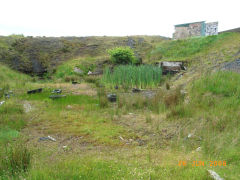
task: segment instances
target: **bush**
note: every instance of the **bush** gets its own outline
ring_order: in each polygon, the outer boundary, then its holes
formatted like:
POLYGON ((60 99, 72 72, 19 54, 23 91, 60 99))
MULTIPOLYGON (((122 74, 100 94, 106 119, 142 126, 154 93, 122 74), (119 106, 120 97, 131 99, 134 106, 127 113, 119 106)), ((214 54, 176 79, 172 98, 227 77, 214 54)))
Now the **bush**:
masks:
POLYGON ((128 47, 119 47, 112 49, 108 50, 108 54, 110 55, 110 60, 115 64, 137 64, 138 62, 137 58, 134 55, 134 53, 132 49, 128 47))

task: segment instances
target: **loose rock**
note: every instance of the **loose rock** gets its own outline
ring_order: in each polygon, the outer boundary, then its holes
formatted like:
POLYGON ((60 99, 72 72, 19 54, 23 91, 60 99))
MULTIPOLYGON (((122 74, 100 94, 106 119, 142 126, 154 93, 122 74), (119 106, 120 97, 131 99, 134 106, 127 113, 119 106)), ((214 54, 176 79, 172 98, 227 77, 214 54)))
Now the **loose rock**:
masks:
POLYGON ((107 97, 110 102, 116 102, 117 98, 117 95, 115 94, 108 94, 107 97))
POLYGON ((62 93, 62 90, 60 89, 56 89, 51 92, 53 93, 57 93, 58 94, 62 93))
POLYGON ((42 92, 42 88, 38 88, 40 89, 36 89, 27 91, 27 94, 31 94, 40 93, 42 92))

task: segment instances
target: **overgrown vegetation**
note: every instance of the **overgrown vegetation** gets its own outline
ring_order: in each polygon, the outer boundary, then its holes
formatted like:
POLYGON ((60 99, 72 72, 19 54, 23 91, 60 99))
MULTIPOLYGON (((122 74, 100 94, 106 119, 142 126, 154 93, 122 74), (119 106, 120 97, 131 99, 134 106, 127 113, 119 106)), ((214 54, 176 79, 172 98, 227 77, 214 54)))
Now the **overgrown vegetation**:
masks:
POLYGON ((124 66, 122 65, 115 68, 114 69, 112 73, 111 72, 109 68, 106 69, 103 76, 102 81, 102 82, 111 87, 120 86, 126 89, 133 87, 145 88, 148 87, 156 87, 160 84, 162 75, 162 71, 161 68, 149 65, 142 65, 138 66, 126 65, 124 66))
MULTIPOLYGON (((19 73, 11 70, 5 66, 0 65, 0 88, 4 89, 0 93, 0 101, 6 101, 0 107, 0 179, 119 179, 211 179, 207 174, 207 169, 212 169, 225 179, 240 179, 239 175, 240 163, 239 129, 240 85, 240 75, 236 73, 219 71, 211 72, 210 63, 214 63, 216 59, 227 61, 238 57, 240 36, 236 34, 208 37, 169 42, 174 46, 175 50, 163 45, 163 59, 170 59, 177 57, 176 53, 185 60, 191 56, 199 59, 195 62, 191 58, 193 65, 204 63, 204 67, 199 66, 195 68, 190 66, 181 78, 177 75, 164 84, 160 69, 151 65, 133 66, 116 66, 114 70, 108 69, 99 83, 100 76, 91 76, 79 75, 74 72, 74 67, 81 69, 86 73, 96 61, 96 58, 78 58, 63 64, 49 75, 52 79, 41 81, 19 73), (53 100, 49 98, 53 90, 61 88, 66 97, 53 100), (42 93, 29 95, 25 91, 40 87, 44 88, 42 93), (109 102, 106 95, 110 93, 117 93, 117 103, 109 102), (226 161, 227 166, 209 166, 209 161, 226 161), (73 85, 65 80, 74 78, 85 81, 80 84, 73 85), (41 137, 50 136, 55 137, 57 141, 39 141, 41 137), (193 167, 192 161, 205 161, 205 166, 193 167), (140 92, 131 94, 130 87, 146 88, 140 92), (185 160, 189 163, 184 167, 179 167, 178 163, 185 160), (8 98, 4 97, 5 92, 13 91, 13 95, 8 98), (182 45, 190 48, 174 51, 182 45), (26 110, 26 103, 31 106, 30 112, 26 110), (197 49, 190 49, 191 44, 197 49), (208 73, 202 70, 208 69, 208 73)), ((66 42, 62 52, 66 53, 71 51, 72 46, 66 42)))

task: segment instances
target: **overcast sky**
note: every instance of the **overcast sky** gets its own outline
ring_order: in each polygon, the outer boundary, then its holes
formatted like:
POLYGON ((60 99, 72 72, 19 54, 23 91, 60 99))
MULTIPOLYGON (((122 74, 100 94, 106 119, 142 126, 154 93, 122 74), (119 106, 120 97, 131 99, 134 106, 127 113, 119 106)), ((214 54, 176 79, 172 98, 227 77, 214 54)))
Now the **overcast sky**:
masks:
POLYGON ((140 35, 159 35, 171 37, 174 30, 174 24, 178 24, 199 21, 205 21, 210 22, 215 21, 219 21, 219 31, 240 27, 239 12, 240 0, 0 0, 0 35, 21 34, 28 36, 100 36, 104 35, 111 36, 140 35))

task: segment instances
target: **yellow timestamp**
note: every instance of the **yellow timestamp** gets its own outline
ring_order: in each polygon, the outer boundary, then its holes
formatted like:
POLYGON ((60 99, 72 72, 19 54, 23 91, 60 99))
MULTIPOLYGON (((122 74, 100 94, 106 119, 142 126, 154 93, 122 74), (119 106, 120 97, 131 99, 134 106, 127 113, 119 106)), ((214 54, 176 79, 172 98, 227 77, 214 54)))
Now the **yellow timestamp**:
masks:
POLYGON ((227 162, 225 161, 192 161, 180 160, 182 161, 178 161, 178 165, 179 167, 183 167, 189 165, 189 164, 194 167, 209 166, 215 167, 218 166, 227 166, 227 162))

